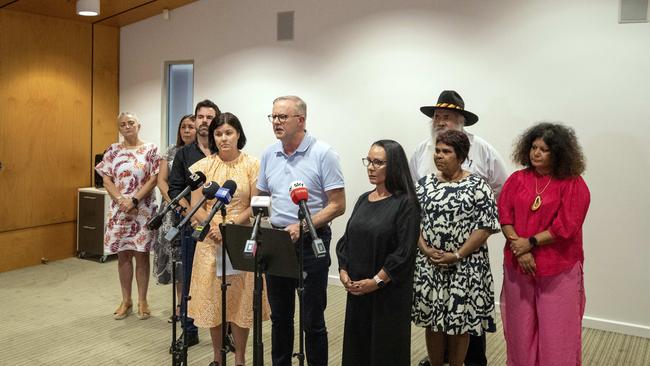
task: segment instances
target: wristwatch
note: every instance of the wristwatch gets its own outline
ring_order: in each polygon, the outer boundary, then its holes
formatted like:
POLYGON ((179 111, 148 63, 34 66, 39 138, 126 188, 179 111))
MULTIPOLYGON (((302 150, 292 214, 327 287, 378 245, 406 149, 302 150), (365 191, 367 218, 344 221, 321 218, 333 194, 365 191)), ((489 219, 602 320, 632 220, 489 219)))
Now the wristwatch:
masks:
POLYGON ((536 247, 538 243, 537 239, 533 236, 532 236, 528 238, 529 243, 531 244, 532 248, 536 247))
POLYGON ((373 279, 376 283, 379 289, 380 289, 384 288, 386 284, 379 276, 375 275, 373 278, 373 279))
POLYGON ((131 199, 133 203, 134 207, 137 207, 139 203, 139 201, 136 197, 132 197, 131 199))

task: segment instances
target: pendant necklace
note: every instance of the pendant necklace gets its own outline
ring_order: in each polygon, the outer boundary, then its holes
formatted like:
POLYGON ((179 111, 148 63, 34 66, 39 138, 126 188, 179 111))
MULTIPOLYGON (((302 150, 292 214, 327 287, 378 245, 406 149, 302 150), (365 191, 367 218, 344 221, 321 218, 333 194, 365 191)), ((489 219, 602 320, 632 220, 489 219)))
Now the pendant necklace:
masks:
POLYGON ((536 196, 531 207, 531 211, 536 211, 541 207, 542 203, 541 195, 546 189, 549 185, 552 179, 553 178, 549 176, 549 180, 542 190, 540 192, 538 189, 538 181, 536 176, 535 179, 535 188, 536 196))

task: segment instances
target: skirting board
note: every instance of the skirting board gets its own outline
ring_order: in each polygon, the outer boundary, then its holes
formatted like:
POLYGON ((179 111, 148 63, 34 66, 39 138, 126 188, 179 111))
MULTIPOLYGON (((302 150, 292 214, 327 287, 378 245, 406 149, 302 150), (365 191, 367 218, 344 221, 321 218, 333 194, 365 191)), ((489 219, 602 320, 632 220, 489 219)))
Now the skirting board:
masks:
MULTIPOLYGON (((607 319, 598 318, 589 316, 583 316, 583 326, 589 328, 619 333, 629 335, 647 338, 650 338, 650 327, 638 324, 628 323, 607 319)), ((328 275, 328 284, 333 285, 342 286, 338 277, 334 275, 328 275)), ((497 301, 495 305, 497 312, 499 312, 499 305, 497 301)))

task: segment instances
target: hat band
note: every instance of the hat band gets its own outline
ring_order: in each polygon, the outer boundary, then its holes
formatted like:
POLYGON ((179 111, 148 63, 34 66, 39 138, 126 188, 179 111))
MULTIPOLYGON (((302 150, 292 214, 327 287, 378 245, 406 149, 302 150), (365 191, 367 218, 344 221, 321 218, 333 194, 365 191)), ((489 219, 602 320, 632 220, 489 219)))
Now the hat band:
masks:
POLYGON ((454 104, 448 103, 439 103, 435 105, 435 107, 444 108, 455 109, 464 110, 463 107, 454 104))

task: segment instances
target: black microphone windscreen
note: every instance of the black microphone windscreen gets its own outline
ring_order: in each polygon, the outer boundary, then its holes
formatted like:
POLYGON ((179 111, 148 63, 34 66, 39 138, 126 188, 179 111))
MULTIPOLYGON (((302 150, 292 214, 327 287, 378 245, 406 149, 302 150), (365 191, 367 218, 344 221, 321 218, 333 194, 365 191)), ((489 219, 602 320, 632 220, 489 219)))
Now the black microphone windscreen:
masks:
POLYGON ((147 228, 151 230, 155 230, 159 228, 162 224, 163 218, 164 217, 160 215, 156 215, 146 224, 147 228))
POLYGON ((214 198, 216 194, 220 187, 216 182, 212 181, 210 181, 203 186, 202 192, 205 197, 209 199, 210 199, 214 198))
POLYGON ((205 183, 206 181, 206 177, 204 173, 200 171, 197 171, 197 172, 191 175, 190 177, 190 181, 189 185, 191 188, 191 190, 195 190, 205 183))
POLYGON ((231 196, 233 196, 237 188, 237 185, 235 181, 231 180, 227 180, 223 185, 222 188, 225 188, 229 190, 231 196))

